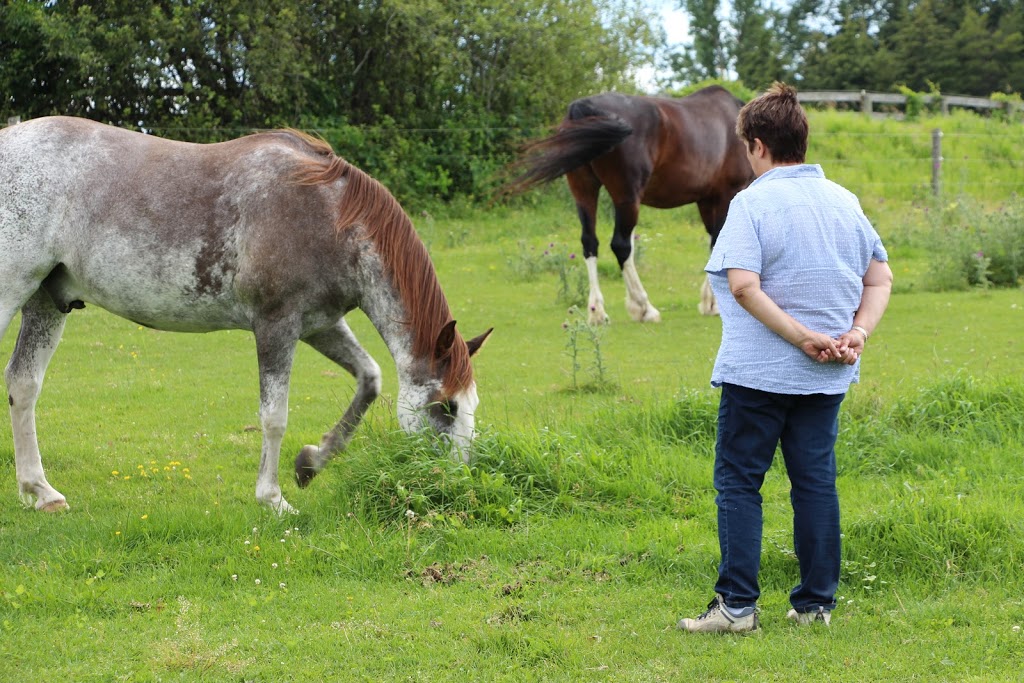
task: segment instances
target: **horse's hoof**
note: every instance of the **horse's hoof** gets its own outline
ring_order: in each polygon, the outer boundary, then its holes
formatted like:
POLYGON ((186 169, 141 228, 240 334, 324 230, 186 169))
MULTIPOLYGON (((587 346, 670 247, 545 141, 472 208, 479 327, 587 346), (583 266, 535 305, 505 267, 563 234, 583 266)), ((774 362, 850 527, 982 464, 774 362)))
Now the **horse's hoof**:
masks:
POLYGON ((642 318, 642 322, 650 322, 657 323, 661 322, 661 317, 660 313, 657 309, 650 305, 645 311, 642 318))
POLYGON ((300 488, 305 488, 318 473, 315 465, 316 459, 315 459, 319 452, 319 447, 308 445, 302 448, 296 457, 295 464, 295 476, 297 484, 300 488))
POLYGON ((719 315, 719 310, 716 302, 712 302, 708 304, 702 301, 698 305, 698 310, 701 315, 708 316, 715 316, 719 315))
POLYGON ((70 509, 65 499, 62 498, 37 506, 37 510, 48 513, 56 513, 66 511, 70 509))
POLYGON ((288 515, 299 515, 299 510, 295 508, 282 498, 279 504, 272 506, 272 508, 277 515, 282 518, 288 515))

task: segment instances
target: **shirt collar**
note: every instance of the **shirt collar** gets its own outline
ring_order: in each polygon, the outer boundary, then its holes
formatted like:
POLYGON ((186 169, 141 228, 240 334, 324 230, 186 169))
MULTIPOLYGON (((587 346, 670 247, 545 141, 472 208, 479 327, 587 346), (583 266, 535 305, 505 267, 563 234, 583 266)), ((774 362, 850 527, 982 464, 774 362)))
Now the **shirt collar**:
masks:
POLYGON ((819 164, 798 164, 773 167, 754 180, 750 185, 754 185, 764 181, 778 179, 801 178, 825 178, 823 170, 819 164))

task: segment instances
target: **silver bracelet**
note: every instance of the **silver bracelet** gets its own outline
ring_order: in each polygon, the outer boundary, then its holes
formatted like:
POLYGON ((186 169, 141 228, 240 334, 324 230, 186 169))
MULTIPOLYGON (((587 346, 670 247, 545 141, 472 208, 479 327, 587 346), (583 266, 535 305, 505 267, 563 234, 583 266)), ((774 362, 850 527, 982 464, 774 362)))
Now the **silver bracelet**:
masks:
POLYGON ((860 326, 854 325, 851 329, 857 331, 862 334, 865 342, 869 339, 869 334, 866 329, 860 326))

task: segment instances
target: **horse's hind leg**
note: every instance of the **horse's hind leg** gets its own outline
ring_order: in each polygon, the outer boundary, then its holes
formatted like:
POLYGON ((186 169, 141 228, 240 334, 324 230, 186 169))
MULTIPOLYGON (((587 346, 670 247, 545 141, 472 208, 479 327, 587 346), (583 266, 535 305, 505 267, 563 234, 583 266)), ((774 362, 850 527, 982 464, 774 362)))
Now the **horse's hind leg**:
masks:
POLYGON ((296 330, 298 325, 290 321, 280 321, 273 323, 261 321, 254 325, 260 384, 260 415, 263 434, 262 449, 256 488, 256 499, 279 514, 298 513, 283 497, 279 483, 278 472, 281 444, 287 425, 289 383, 297 336, 296 330))
POLYGON ((615 231, 611 247, 617 258, 622 272, 626 291, 625 304, 627 311, 632 319, 639 322, 661 322, 660 312, 650 302, 648 295, 640 280, 635 264, 634 229, 637 223, 639 210, 639 199, 629 199, 615 205, 615 231))
POLYGON ((569 172, 566 176, 571 191, 574 197, 581 226, 581 244, 589 278, 588 319, 591 324, 603 324, 610 321, 604 307, 604 301, 599 282, 597 263, 599 242, 596 232, 597 208, 601 182, 588 165, 569 172))
POLYGON ((57 309, 48 295, 39 289, 23 306, 21 326, 16 346, 5 373, 12 423, 17 477, 20 495, 26 504, 31 504, 34 497, 36 510, 53 511, 67 508, 66 499, 47 482, 44 473, 37 439, 35 419, 35 406, 41 390, 47 366, 56 348, 63 330, 66 316, 57 309))
POLYGON ((323 437, 319 446, 308 445, 302 448, 295 461, 295 474, 299 487, 305 487, 337 453, 344 449, 366 411, 381 392, 381 371, 379 366, 360 345, 344 320, 340 320, 334 328, 311 336, 303 340, 326 357, 341 366, 357 379, 356 393, 350 405, 338 423, 323 437))

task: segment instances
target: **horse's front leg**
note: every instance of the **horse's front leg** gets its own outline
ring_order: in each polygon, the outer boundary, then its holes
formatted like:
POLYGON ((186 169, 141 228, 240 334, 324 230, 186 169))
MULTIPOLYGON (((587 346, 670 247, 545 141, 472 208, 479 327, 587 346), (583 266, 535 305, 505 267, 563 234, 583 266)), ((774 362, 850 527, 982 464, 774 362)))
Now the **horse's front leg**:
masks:
POLYGON ((262 449, 256 488, 256 500, 280 514, 298 512, 283 498, 278 478, 278 471, 281 443, 287 426, 289 382, 297 339, 294 325, 272 324, 262 323, 254 326, 260 379, 260 415, 262 427, 262 449))
POLYGON ((298 485, 303 488, 316 476, 337 453, 344 449, 368 408, 381 392, 381 371, 379 366, 360 345, 346 322, 342 318, 332 329, 304 338, 305 342, 354 376, 357 381, 356 392, 351 404, 336 425, 324 435, 319 446, 307 445, 302 448, 295 461, 295 474, 298 485))
MULTIPOLYGON (((22 322, 16 346, 5 373, 15 449, 16 474, 21 497, 27 506, 35 500, 36 509, 44 511, 57 511, 68 508, 65 497, 51 486, 44 475, 36 432, 35 408, 42 386, 46 368, 57 346, 63 330, 66 316, 57 309, 47 294, 40 290, 22 308, 22 322)), ((0 327, 1 334, 6 324, 0 327)))
POLYGON ((715 316, 719 315, 719 309, 709 280, 706 275, 701 288, 701 297, 698 306, 698 310, 702 315, 715 316))
MULTIPOLYGON (((710 238, 710 247, 713 251, 719 233, 724 225, 731 200, 738 190, 721 197, 711 197, 697 202, 698 209, 710 238)), ((707 275, 705 278, 700 290, 700 300, 698 304, 698 310, 702 315, 715 316, 721 314, 707 275)))
POLYGON ((588 322, 592 325, 598 325, 610 323, 610 319, 605 310, 603 294, 600 288, 599 280, 597 256, 586 257, 586 264, 589 282, 588 313, 588 322))

